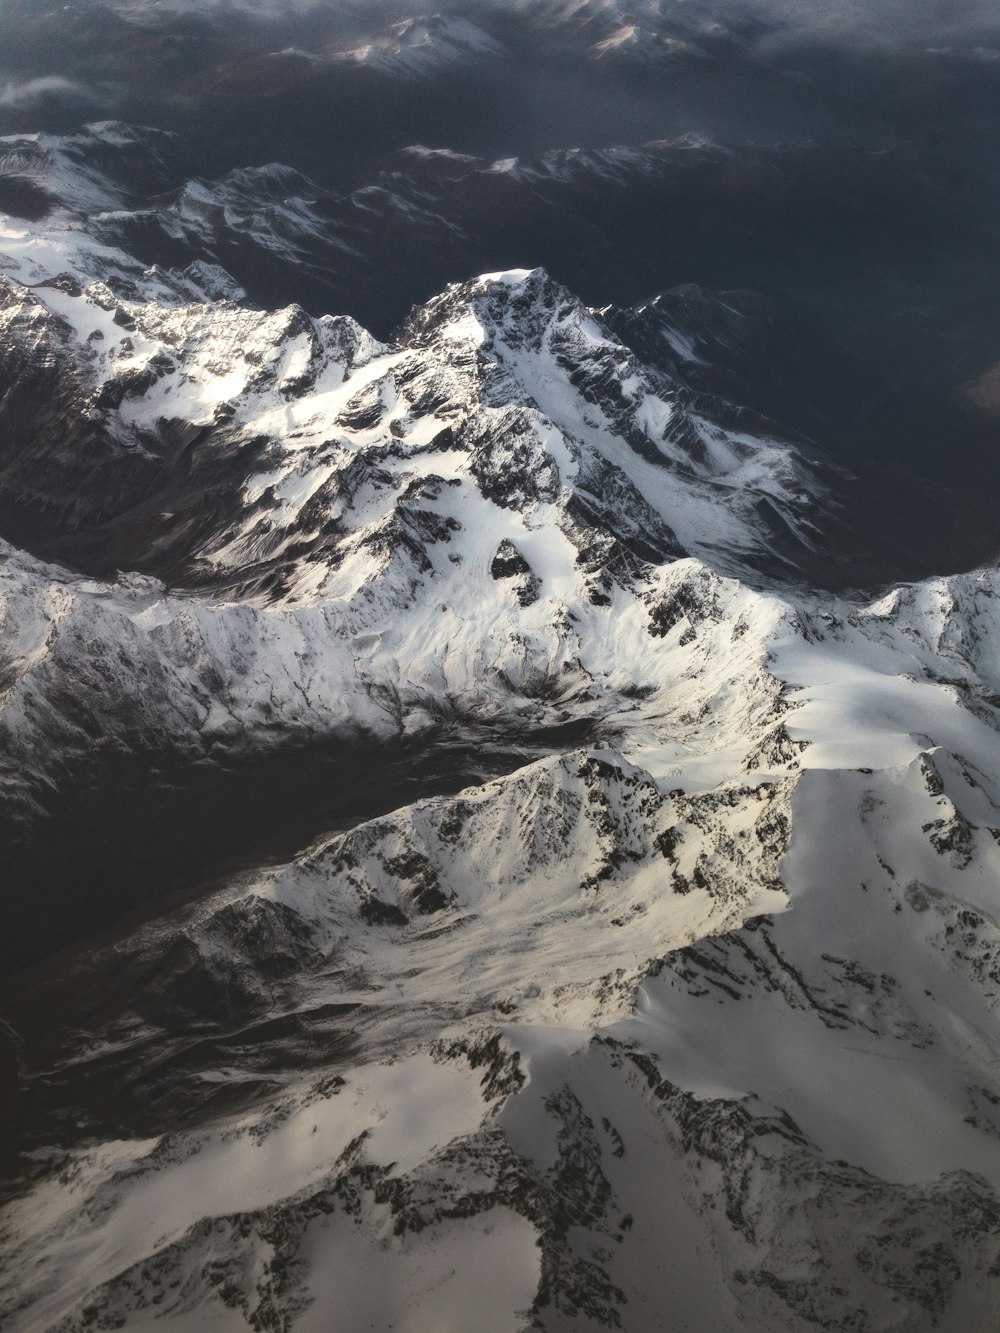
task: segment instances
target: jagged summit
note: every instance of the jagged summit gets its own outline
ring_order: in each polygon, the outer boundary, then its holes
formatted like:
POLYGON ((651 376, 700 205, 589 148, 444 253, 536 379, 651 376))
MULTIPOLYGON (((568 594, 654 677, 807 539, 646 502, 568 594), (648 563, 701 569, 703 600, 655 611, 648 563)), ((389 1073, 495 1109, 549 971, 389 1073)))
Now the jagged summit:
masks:
POLYGON ((531 269, 517 268, 478 276, 464 283, 453 284, 443 293, 412 314, 404 327, 404 337, 425 337, 445 327, 456 325, 459 331, 449 336, 460 337, 466 329, 474 337, 475 330, 465 323, 469 310, 474 314, 482 330, 485 347, 500 336, 509 347, 535 351, 540 349, 546 331, 554 322, 571 320, 583 327, 592 327, 597 338, 601 336, 583 303, 550 277, 542 267, 531 269))

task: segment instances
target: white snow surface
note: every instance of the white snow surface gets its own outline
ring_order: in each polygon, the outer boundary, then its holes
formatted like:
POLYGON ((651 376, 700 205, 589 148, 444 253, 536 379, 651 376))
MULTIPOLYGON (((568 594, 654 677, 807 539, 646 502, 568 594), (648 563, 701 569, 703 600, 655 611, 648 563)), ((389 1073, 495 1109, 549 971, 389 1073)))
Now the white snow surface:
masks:
MULTIPOLYGON (((10 1329, 177 1328, 629 1329, 743 1330, 988 1328, 996 1321, 1000 1235, 1000 900, 1000 574, 990 569, 893 589, 874 599, 823 596, 744 575, 749 561, 781 558, 759 510, 766 499, 808 550, 826 493, 821 475, 786 442, 721 430, 614 338, 596 316, 537 270, 512 270, 451 288, 414 315, 399 346, 383 346, 350 320, 203 301, 151 276, 149 300, 127 300, 95 277, 81 231, 66 219, 42 241, 12 221, 0 241, 8 280, 5 335, 62 359, 124 457, 155 457, 169 428, 187 428, 235 459, 231 509, 192 554, 204 584, 171 589, 147 573, 100 581, 0 547, 2 790, 26 808, 70 756, 174 747, 200 761, 314 738, 411 738, 488 722, 513 733, 586 719, 597 734, 457 796, 432 796, 313 843, 282 864, 239 874, 205 898, 116 937, 86 965, 120 971, 179 955, 192 976, 225 981, 246 1008, 206 1037, 188 1084, 245 1090, 259 1041, 281 1054, 249 1106, 160 1134, 98 1137, 36 1152, 33 1179, 3 1210, 2 1308, 10 1329), (281 1019, 346 1040, 318 1065, 291 1039, 254 1026, 281 1019), (277 589, 247 574, 271 562, 285 577, 277 589), (278 979, 254 945, 296 964, 278 979)), ((130 1011, 101 1030, 66 1034, 62 1062, 136 1058, 170 1027, 130 1011)))

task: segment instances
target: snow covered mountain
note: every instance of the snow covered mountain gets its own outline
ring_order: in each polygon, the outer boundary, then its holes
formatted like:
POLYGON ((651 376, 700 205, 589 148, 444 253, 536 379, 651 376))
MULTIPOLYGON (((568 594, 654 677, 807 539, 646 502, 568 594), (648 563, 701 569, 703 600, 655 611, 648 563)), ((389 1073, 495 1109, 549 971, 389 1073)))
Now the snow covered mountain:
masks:
MULTIPOLYGON (((553 264, 572 291, 577 280, 600 297, 600 315, 643 363, 696 394, 726 401, 701 407, 714 420, 800 443, 810 438, 843 455, 844 440, 859 432, 873 444, 853 449, 842 517, 854 531, 833 567, 843 583, 920 576, 943 565, 980 562, 1000 541, 989 491, 969 483, 968 470, 988 441, 991 422, 968 394, 968 369, 981 354, 963 345, 969 315, 954 293, 955 312, 922 319, 924 346, 913 352, 912 310, 889 318, 842 296, 858 279, 845 271, 829 304, 812 304, 687 283, 631 306, 605 303, 611 290, 642 291, 667 258, 677 276, 702 265, 705 254, 731 252, 732 228, 726 203, 735 176, 755 183, 743 200, 744 223, 760 236, 773 232, 775 192, 823 185, 804 207, 818 232, 846 227, 847 243, 860 244, 853 206, 829 204, 826 174, 837 155, 821 149, 738 152, 692 140, 596 151, 560 151, 532 159, 484 160, 452 152, 413 147, 393 156, 370 184, 340 195, 281 165, 234 169, 215 180, 191 175, 191 146, 174 137, 109 121, 72 136, 19 136, 8 141, 5 176, 13 214, 3 230, 4 269, 20 282, 38 283, 70 271, 81 281, 99 280, 140 305, 151 293, 164 302, 225 298, 276 308, 294 300, 312 314, 347 309, 389 342, 412 303, 423 305, 455 275, 503 267, 511 254, 527 252, 553 264), (936 434, 948 429, 951 469, 944 471, 936 434), (934 452, 921 463, 922 438, 930 432, 934 452), (781 425, 753 424, 746 408, 781 425)), ((870 190, 875 169, 893 185, 879 188, 900 215, 917 212, 928 235, 940 236, 940 202, 917 179, 934 179, 935 163, 925 160, 915 176, 901 154, 875 162, 863 154, 848 154, 855 189, 870 190)))
POLYGON ((234 168, 216 177, 197 173, 189 141, 105 122, 75 135, 9 140, 7 189, 19 218, 5 232, 4 253, 21 258, 20 281, 38 281, 69 269, 143 302, 155 265, 163 300, 241 297, 269 309, 295 302, 315 317, 331 310, 349 313, 388 342, 412 304, 423 305, 457 277, 539 263, 593 307, 639 358, 698 391, 713 393, 780 423, 786 438, 811 439, 847 462, 856 478, 850 501, 868 545, 845 580, 903 579, 983 560, 1000 541, 996 507, 977 479, 992 450, 993 417, 968 387, 995 362, 997 303, 983 278, 981 235, 996 204, 979 197, 960 216, 938 187, 941 154, 899 148, 876 154, 822 143, 732 149, 689 137, 632 147, 552 151, 528 158, 487 158, 420 146, 393 153, 355 189, 336 192, 281 164, 234 168), (880 217, 879 232, 906 232, 920 271, 935 271, 943 234, 963 260, 951 262, 939 296, 912 303, 913 274, 879 262, 862 269, 848 258, 871 243, 871 214, 880 217), (703 348, 678 359, 679 345, 703 348))
MULTIPOLYGON (((116 568, 133 571, 118 587, 47 570, 10 553, 5 727, 15 827, 38 837, 38 817, 85 775, 84 787, 126 753, 241 755, 312 733, 356 737, 358 727, 388 741, 453 724, 474 725, 522 716, 541 727, 620 706, 616 625, 622 612, 661 635, 673 621, 659 606, 659 570, 665 561, 693 553, 718 570, 757 569, 795 575, 832 557, 833 513, 842 474, 830 464, 808 462, 752 415, 687 391, 643 364, 564 289, 536 270, 495 275, 455 287, 412 315, 396 346, 381 345, 347 318, 310 319, 299 309, 267 314, 231 304, 138 303, 68 275, 34 285, 8 280, 3 338, 12 384, 0 410, 8 442, 1 480, 5 514, 15 530, 31 529, 34 553, 104 579, 116 568), (79 642, 91 641, 87 688, 80 690, 79 642)), ((38 887, 19 910, 43 920, 48 894, 38 887)), ((155 273, 150 289, 177 298, 155 273)))
POLYGON ((441 65, 458 64, 467 65, 468 61, 501 56, 503 47, 468 20, 439 15, 403 19, 361 47, 346 51, 332 53, 334 59, 344 60, 409 77, 426 77, 441 65))
MULTIPOLYGON (((179 139, 103 121, 76 135, 8 140, 0 244, 0 823, 6 855, 5 969, 36 960, 3 983, 0 1053, 16 1084, 15 1129, 4 1155, 0 1308, 8 1328, 547 1330, 976 1330, 992 1327, 1000 1301, 1000 1080, 995 1019, 1000 987, 1000 575, 993 566, 854 592, 850 582, 886 559, 887 534, 857 498, 857 476, 764 411, 767 303, 691 285, 637 304, 590 307, 541 268, 506 268, 445 284, 385 338, 350 317, 248 298, 235 256, 277 285, 377 254, 370 239, 464 230, 441 203, 482 177, 533 201, 675 169, 684 151, 719 164, 727 151, 697 145, 550 154, 531 163, 409 149, 395 183, 334 198, 285 166, 235 168, 219 179, 190 176, 179 139)), ((794 400, 775 370, 767 401, 794 400)), ((419 26, 395 35, 424 56, 419 26)))
POLYGON ((605 743, 538 761, 461 795, 420 801, 314 846, 266 873, 238 875, 209 896, 22 982, 25 1104, 39 1185, 6 1209, 7 1312, 15 1327, 140 1326, 155 1313, 182 1326, 390 1327, 406 1304, 414 1327, 660 1328, 667 1303, 680 1328, 985 1328, 995 1307, 998 1233, 995 1027, 1000 801, 996 771, 996 577, 986 573, 896 592, 869 606, 759 594, 683 559, 660 574, 661 632, 619 613, 615 660, 629 666, 605 743), (68 1022, 63 995, 90 997, 68 1022), (62 1125, 80 1123, 84 1141, 66 1143, 62 1125), (485 1270, 493 1298, 478 1312, 485 1270))

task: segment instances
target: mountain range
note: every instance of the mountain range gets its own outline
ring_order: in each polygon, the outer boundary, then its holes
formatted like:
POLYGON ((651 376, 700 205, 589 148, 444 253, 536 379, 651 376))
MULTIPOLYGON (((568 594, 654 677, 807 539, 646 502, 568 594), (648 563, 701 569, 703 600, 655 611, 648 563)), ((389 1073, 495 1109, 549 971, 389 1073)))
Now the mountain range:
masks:
POLYGON ((924 133, 920 89, 995 79, 987 14, 958 31, 921 9, 904 43, 891 5, 844 25, 839 49, 803 8, 529 3, 422 16, 392 7, 12 6, 0 179, 0 797, 4 871, 0 1045, 8 1126, 0 1156, 0 1311, 11 1330, 378 1330, 579 1333, 988 1330, 1000 1306, 1000 584, 995 476, 995 171, 975 147, 988 113, 924 133), (476 123, 477 98, 531 83, 541 61, 578 93, 592 77, 597 109, 567 108, 582 131, 622 79, 636 95, 586 146, 539 145, 511 105, 476 123), (753 135, 704 135, 699 107, 733 114, 751 86, 753 135), (312 114, 352 106, 357 143, 324 142, 312 114), (447 120, 452 98, 470 118, 428 146, 408 134, 447 120), (798 138, 763 131, 795 114, 810 132, 798 138), (886 62, 906 74, 913 101, 884 83, 886 62))

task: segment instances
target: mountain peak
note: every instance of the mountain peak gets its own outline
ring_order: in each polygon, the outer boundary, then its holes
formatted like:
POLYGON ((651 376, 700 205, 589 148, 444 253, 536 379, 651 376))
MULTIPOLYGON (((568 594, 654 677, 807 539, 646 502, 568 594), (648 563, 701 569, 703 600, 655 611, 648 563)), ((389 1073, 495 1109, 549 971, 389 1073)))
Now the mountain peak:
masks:
POLYGON ((499 338, 509 347, 539 348, 547 330, 554 324, 571 322, 589 329, 595 338, 617 340, 608 331, 601 329, 585 304, 541 267, 516 268, 483 274, 463 282, 451 284, 443 293, 412 312, 404 328, 403 339, 437 337, 473 341, 478 345, 489 345, 499 338))

